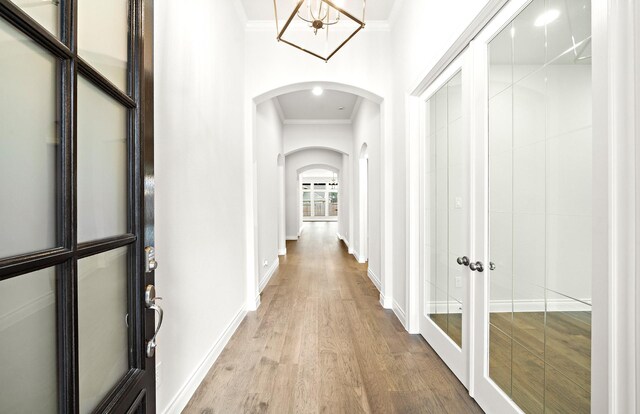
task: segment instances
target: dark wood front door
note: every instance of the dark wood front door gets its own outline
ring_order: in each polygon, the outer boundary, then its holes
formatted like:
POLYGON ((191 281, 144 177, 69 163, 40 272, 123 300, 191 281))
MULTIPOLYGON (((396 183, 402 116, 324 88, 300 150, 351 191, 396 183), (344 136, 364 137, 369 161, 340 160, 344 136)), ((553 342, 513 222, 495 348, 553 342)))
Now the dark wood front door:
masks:
POLYGON ((162 312, 152 303, 155 261, 149 268, 149 248, 154 245, 153 208, 153 0, 0 0, 0 413, 26 413, 155 412, 155 362, 153 349, 156 315, 162 312))

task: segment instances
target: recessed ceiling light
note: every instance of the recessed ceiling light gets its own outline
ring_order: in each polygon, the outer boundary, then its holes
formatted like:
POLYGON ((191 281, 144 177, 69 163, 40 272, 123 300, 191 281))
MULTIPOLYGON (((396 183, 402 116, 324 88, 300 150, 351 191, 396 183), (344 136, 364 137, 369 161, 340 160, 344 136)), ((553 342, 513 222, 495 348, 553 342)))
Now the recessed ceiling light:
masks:
POLYGON ((321 87, 317 86, 312 89, 312 91, 313 95, 318 96, 322 95, 323 93, 323 89, 321 87))
POLYGON ((534 24, 537 27, 542 27, 554 21, 559 17, 560 13, 560 11, 555 9, 550 9, 541 14, 535 21, 534 24))

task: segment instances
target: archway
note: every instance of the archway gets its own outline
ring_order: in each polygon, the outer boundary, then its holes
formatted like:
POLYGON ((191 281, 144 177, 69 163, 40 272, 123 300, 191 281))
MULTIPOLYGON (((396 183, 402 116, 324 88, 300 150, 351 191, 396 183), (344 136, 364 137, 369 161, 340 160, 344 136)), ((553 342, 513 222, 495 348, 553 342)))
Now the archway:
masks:
MULTIPOLYGON (((245 231, 247 243, 247 286, 247 310, 255 310, 260 305, 260 299, 258 286, 257 235, 258 230, 257 213, 258 204, 257 197, 257 175, 255 159, 255 146, 257 133, 256 122, 258 105, 283 94, 311 89, 316 86, 354 94, 366 99, 380 106, 380 112, 381 150, 384 154, 390 147, 388 140, 390 133, 390 112, 385 110, 385 99, 380 95, 353 85, 326 81, 308 81, 281 86, 248 98, 246 115, 245 145, 246 221, 245 231)), ((380 208, 381 222, 380 242, 381 248, 381 302, 385 308, 390 308, 391 301, 383 298, 392 298, 391 291, 392 287, 391 278, 392 269, 391 262, 392 250, 390 242, 392 209, 391 197, 385 196, 386 191, 390 191, 392 179, 392 170, 386 167, 386 160, 391 158, 384 157, 380 167, 381 175, 379 182, 383 203, 380 208)), ((349 176, 344 178, 351 188, 357 169, 349 167, 347 172, 349 176)), ((285 212, 285 239, 289 239, 289 218, 285 212)), ((285 190, 285 211, 288 211, 289 201, 288 190, 285 190)), ((288 188, 288 168, 285 166, 285 188, 288 188)), ((349 204, 353 204, 357 195, 353 194, 349 204)), ((355 211, 352 207, 349 211, 350 219, 355 211)), ((352 155, 354 159, 358 156, 355 148, 352 155)), ((348 229, 353 225, 353 220, 349 220, 348 229)), ((366 262, 368 250, 363 257, 366 262)), ((350 231, 351 237, 358 237, 350 231)), ((321 148, 328 150, 336 150, 333 148, 321 148)), ((306 148, 299 148, 300 152, 306 148)))

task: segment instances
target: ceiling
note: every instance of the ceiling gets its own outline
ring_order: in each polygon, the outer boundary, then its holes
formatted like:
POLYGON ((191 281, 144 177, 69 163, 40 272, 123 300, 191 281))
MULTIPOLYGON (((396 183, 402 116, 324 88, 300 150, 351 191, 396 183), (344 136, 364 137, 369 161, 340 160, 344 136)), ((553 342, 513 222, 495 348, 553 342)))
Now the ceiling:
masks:
POLYGON ((357 95, 333 90, 324 90, 323 94, 319 96, 314 96, 310 90, 304 90, 281 95, 275 98, 282 110, 282 115, 285 120, 348 120, 350 119, 359 98, 357 95), (342 110, 338 109, 343 106, 342 110))
MULTIPOLYGON (((243 6, 248 20, 274 20, 274 9, 272 0, 240 0, 243 6)), ((388 20, 392 10, 395 0, 370 0, 367 2, 366 13, 366 20, 371 21, 388 20)), ((283 3, 283 0, 279 0, 278 4, 283 3)), ((283 13, 279 9, 279 14, 283 13)))

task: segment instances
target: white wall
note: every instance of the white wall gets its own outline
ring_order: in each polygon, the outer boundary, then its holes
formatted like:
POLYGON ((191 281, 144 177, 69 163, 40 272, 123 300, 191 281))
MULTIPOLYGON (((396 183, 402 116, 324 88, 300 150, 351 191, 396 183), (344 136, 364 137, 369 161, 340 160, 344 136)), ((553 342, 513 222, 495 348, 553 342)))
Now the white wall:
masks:
POLYGON ((349 155, 352 149, 353 135, 351 124, 330 124, 308 125, 294 125, 288 124, 284 126, 284 153, 289 154, 298 150, 311 147, 332 149, 349 155))
POLYGON ((393 299, 402 311, 406 311, 407 273, 407 215, 406 166, 408 165, 406 152, 408 111, 406 99, 419 82, 436 63, 486 4, 488 0, 453 0, 444 2, 426 1, 419 2, 411 1, 403 1, 392 24, 391 35, 391 52, 392 72, 393 128, 392 165, 394 165, 392 182, 394 203, 392 228, 393 232, 393 255, 391 259, 393 267, 393 299))
POLYGON ((181 2, 157 2, 155 9, 155 91, 156 243, 159 266, 156 276, 158 294, 164 297, 165 321, 159 336, 157 359, 162 371, 158 392, 158 412, 179 412, 199 383, 198 375, 205 375, 208 366, 217 355, 215 345, 235 318, 242 315, 246 300, 244 186, 244 79, 237 75, 245 69, 244 28, 231 1, 186 0, 181 2))
POLYGON ((357 254, 364 252, 359 235, 360 231, 360 201, 358 195, 360 191, 359 185, 360 181, 360 170, 359 165, 361 148, 366 142, 368 154, 367 201, 368 205, 367 220, 368 245, 367 252, 369 263, 369 269, 379 278, 381 274, 381 177, 382 165, 381 148, 380 109, 379 105, 364 98, 353 120, 353 154, 351 167, 352 171, 353 194, 354 200, 353 210, 354 236, 351 241, 357 254))
POLYGON ((262 286, 272 265, 278 261, 278 238, 279 196, 278 155, 282 153, 283 145, 283 127, 275 106, 271 99, 257 106, 256 111, 256 140, 254 148, 254 157, 257 168, 257 177, 258 223, 257 229, 258 243, 258 268, 259 286, 262 286))
POLYGON ((342 154, 335 151, 324 149, 309 149, 296 152, 287 156, 285 162, 285 193, 286 215, 286 231, 287 239, 297 239, 300 228, 300 211, 299 178, 298 180, 299 170, 311 165, 320 165, 328 167, 339 174, 340 185, 342 185, 342 179, 340 176, 340 170, 342 166, 342 154))

